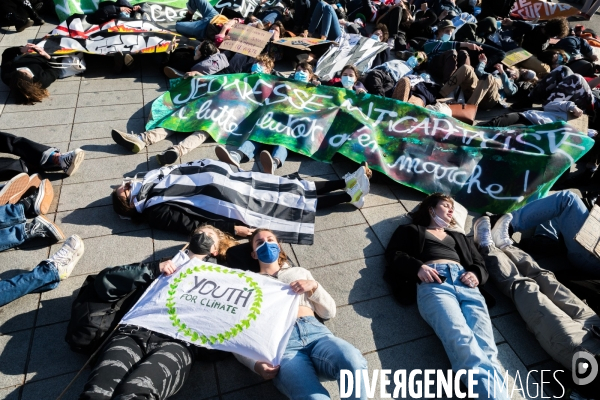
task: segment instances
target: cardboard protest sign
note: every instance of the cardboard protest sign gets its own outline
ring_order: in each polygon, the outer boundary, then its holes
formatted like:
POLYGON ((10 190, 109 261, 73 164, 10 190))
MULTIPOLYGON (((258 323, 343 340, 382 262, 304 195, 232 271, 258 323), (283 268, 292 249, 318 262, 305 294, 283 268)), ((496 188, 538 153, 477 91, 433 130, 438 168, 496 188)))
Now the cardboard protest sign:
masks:
POLYGON ((326 53, 321 56, 317 62, 315 73, 322 79, 326 81, 332 79, 336 73, 340 71, 346 65, 350 64, 355 66, 361 73, 371 68, 373 60, 378 53, 388 48, 388 44, 376 41, 357 34, 345 34, 339 39, 338 46, 331 46, 326 53))
POLYGON ((301 50, 309 50, 313 46, 330 43, 332 42, 327 40, 322 39, 297 37, 285 38, 281 38, 272 42, 275 44, 295 48, 301 50))
POLYGON ((262 51, 272 37, 272 33, 243 24, 235 24, 229 31, 228 35, 230 39, 223 41, 220 47, 221 50, 229 50, 256 58, 262 51))
POLYGON ((322 85, 317 87, 300 82, 263 74, 232 74, 171 81, 171 88, 152 104, 152 118, 145 128, 161 127, 182 132, 205 130, 219 143, 239 146, 247 140, 282 146, 320 161, 330 162, 335 153, 339 153, 357 162, 367 161, 370 167, 383 173, 398 182, 426 193, 443 192, 451 195, 469 210, 483 212, 506 213, 545 195, 559 176, 592 147, 594 140, 563 122, 539 126, 499 128, 471 126, 439 113, 395 100, 322 85))
POLYGON ((517 48, 507 52, 504 59, 503 59, 502 63, 508 66, 513 66, 532 57, 532 54, 522 48, 517 48))
POLYGON ((510 11, 512 15, 520 17, 525 20, 534 20, 538 19, 543 20, 548 20, 553 18, 574 16, 579 14, 579 10, 572 6, 562 3, 554 3, 541 0, 517 0, 510 11))
POLYGON ((589 215, 584 224, 576 235, 575 240, 596 257, 600 259, 600 206, 594 205, 589 215))
POLYGON ((152 283, 132 309, 123 317, 121 324, 136 325, 199 346, 236 353, 257 360, 266 361, 274 365, 279 365, 298 312, 299 297, 290 289, 289 285, 267 277, 247 271, 231 269, 194 258, 190 259, 180 251, 173 261, 179 267, 176 272, 169 276, 162 275, 152 283))

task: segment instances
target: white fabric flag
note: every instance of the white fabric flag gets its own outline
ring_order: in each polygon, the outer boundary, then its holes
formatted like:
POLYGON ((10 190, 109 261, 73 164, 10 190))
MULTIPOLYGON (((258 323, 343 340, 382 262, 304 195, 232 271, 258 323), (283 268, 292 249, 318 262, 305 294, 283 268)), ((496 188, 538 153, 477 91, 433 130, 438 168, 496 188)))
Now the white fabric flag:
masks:
POLYGON ((236 353, 253 359, 279 365, 298 312, 299 297, 291 290, 289 285, 268 277, 251 272, 232 269, 202 261, 196 258, 189 259, 181 250, 172 261, 180 267, 170 276, 162 275, 153 282, 133 308, 122 319, 121 324, 137 325, 199 346, 236 353))

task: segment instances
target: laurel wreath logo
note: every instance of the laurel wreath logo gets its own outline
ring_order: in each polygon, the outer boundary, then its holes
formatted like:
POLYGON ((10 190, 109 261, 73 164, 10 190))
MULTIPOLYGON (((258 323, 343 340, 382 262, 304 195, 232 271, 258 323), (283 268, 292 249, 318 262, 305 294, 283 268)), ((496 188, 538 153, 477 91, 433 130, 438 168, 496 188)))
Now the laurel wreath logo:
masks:
POLYGON ((175 327, 193 342, 199 341, 203 344, 211 343, 209 344, 221 343, 234 337, 244 330, 249 328, 252 320, 256 320, 260 312, 263 298, 263 294, 257 282, 251 277, 246 275, 246 273, 218 266, 209 266, 203 265, 182 270, 178 277, 174 279, 172 284, 170 284, 168 292, 169 296, 166 303, 170 320, 172 321, 172 325, 175 327), (181 321, 177 314, 175 296, 176 291, 181 281, 195 272, 201 272, 204 271, 216 272, 226 274, 236 274, 240 278, 244 279, 250 288, 243 289, 251 292, 254 291, 254 300, 250 307, 250 312, 245 319, 241 320, 230 329, 224 332, 209 336, 204 335, 189 327, 181 321))

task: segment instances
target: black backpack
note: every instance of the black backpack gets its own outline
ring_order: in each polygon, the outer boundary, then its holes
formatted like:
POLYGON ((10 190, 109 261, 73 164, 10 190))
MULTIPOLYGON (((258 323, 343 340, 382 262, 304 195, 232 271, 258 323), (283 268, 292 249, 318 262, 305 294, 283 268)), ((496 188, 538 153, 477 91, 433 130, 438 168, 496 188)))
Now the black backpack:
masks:
POLYGON ((146 288, 145 286, 134 290, 115 302, 108 302, 101 300, 95 289, 94 284, 97 275, 90 275, 85 280, 78 294, 71 307, 71 318, 68 325, 65 340, 69 345, 73 351, 83 353, 90 354, 94 352, 104 341, 121 319, 137 301, 146 288))

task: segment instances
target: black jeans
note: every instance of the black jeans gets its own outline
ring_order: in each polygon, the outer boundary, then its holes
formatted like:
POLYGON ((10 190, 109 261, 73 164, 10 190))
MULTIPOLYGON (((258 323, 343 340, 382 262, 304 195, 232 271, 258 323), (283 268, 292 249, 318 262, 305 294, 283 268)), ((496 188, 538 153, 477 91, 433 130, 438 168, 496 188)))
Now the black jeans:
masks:
POLYGON ((18 156, 20 160, 5 158, 0 158, 0 180, 7 180, 22 172, 27 172, 30 170, 40 170, 47 161, 51 153, 59 150, 54 148, 34 142, 28 139, 0 131, 0 153, 6 153, 18 156))
POLYGON ((346 188, 346 184, 345 180, 341 179, 340 180, 315 182, 315 186, 318 198, 316 209, 319 210, 335 206, 336 205, 346 203, 351 201, 351 198, 349 194, 345 192, 329 193, 333 191, 346 188))
POLYGON ((520 124, 529 126, 534 124, 521 114, 522 113, 513 112, 496 117, 486 122, 482 122, 477 124, 477 126, 500 127, 505 127, 520 124))
POLYGON ((164 335, 137 326, 127 325, 118 328, 116 333, 103 349, 79 399, 92 399, 96 400, 140 398, 165 399, 175 394, 180 390, 190 373, 194 357, 193 352, 188 345, 164 335))

